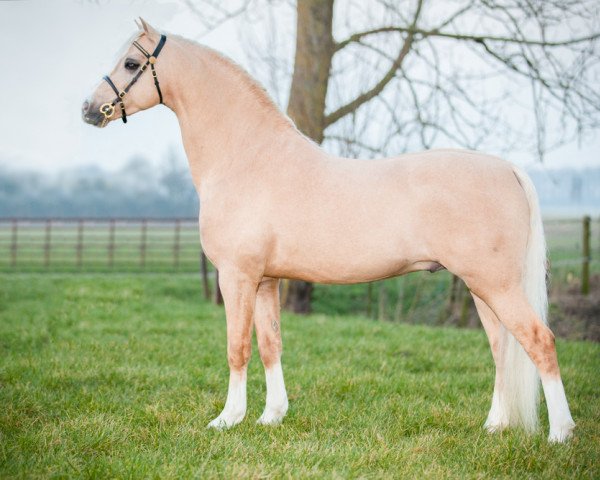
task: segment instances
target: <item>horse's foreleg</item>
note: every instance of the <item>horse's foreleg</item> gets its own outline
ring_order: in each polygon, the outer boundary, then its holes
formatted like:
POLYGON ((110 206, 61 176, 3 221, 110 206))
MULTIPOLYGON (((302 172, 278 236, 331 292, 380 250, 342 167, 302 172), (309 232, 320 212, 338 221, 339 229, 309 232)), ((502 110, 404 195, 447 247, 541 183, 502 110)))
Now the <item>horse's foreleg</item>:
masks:
POLYGON ((509 425, 507 408, 502 401, 503 396, 501 395, 502 383, 502 370, 504 361, 503 356, 504 349, 503 342, 504 336, 502 330, 504 328, 494 313, 483 300, 474 294, 472 294, 477 311, 485 331, 487 335, 495 364, 495 381, 491 408, 484 426, 488 431, 493 432, 502 430, 509 425))
POLYGON ((257 282, 250 277, 237 270, 231 269, 221 269, 219 273, 219 282, 225 306, 227 325, 227 351, 230 376, 227 399, 223 410, 219 416, 209 423, 208 427, 219 428, 227 428, 237 424, 243 420, 246 412, 246 384, 247 366, 250 358, 251 350, 252 319, 256 300, 257 282))
POLYGON ((275 424, 280 423, 287 411, 288 401, 281 363, 282 342, 281 335, 279 295, 279 280, 268 278, 261 282, 258 289, 255 309, 254 320, 257 336, 259 351, 265 370, 267 392, 265 410, 257 422, 263 424, 275 424))

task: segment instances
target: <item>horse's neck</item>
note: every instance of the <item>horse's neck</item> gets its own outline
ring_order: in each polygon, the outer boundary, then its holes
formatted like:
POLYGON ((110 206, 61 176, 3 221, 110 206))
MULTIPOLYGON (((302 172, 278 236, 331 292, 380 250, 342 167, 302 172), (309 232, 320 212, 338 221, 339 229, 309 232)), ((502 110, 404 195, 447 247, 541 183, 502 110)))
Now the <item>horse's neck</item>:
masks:
POLYGON ((184 145, 195 185, 200 189, 203 183, 220 180, 243 172, 256 171, 263 167, 274 168, 283 167, 282 163, 310 162, 324 154, 318 147, 299 133, 290 120, 281 113, 264 92, 249 76, 238 67, 211 50, 183 41, 178 53, 186 58, 177 59, 174 65, 186 65, 186 71, 176 72, 173 78, 176 88, 171 94, 173 108, 179 120, 184 145))

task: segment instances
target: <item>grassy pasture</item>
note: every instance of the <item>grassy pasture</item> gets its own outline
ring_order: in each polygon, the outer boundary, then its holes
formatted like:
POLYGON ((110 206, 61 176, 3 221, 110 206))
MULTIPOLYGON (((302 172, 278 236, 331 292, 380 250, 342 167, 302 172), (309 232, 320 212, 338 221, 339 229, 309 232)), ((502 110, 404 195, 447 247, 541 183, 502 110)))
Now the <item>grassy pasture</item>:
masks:
POLYGON ((278 427, 257 426, 254 421, 260 415, 264 400, 264 381, 258 355, 254 354, 249 371, 249 411, 243 424, 227 432, 206 431, 205 426, 221 410, 226 396, 227 374, 223 309, 201 301, 198 275, 70 275, 0 274, 0 477, 5 478, 196 478, 224 477, 229 478, 596 478, 600 477, 600 344, 557 340, 560 362, 577 429, 575 438, 567 445, 549 445, 545 440, 549 428, 543 416, 541 433, 530 438, 517 430, 491 436, 481 428, 489 407, 493 378, 491 357, 483 331, 396 324, 341 316, 314 315, 306 317, 283 315, 284 366, 291 405, 287 419, 278 427))

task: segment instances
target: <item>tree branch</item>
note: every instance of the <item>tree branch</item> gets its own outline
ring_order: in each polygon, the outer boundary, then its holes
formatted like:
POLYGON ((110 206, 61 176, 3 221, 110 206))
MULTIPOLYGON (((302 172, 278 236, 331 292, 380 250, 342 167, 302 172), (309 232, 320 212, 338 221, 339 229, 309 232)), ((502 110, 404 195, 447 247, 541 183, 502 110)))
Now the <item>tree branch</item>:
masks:
POLYGON ((189 9, 204 26, 206 30, 203 34, 215 29, 222 24, 246 11, 252 0, 243 0, 242 4, 236 9, 230 11, 222 7, 218 1, 204 0, 200 2, 191 0, 181 0, 183 4, 189 9), (210 9, 215 10, 217 15, 211 15, 210 9), (209 7, 201 10, 200 6, 209 7))
MULTIPOLYGON (((361 94, 352 101, 329 114, 326 115, 324 119, 325 128, 334 123, 348 114, 354 112, 363 104, 367 102, 381 93, 389 82, 393 79, 397 71, 400 67, 404 59, 411 49, 414 39, 414 32, 409 32, 399 52, 397 57, 381 80, 369 90, 361 94)), ((410 29, 414 31, 423 5, 423 0, 420 0, 417 7, 410 29)))
POLYGON ((418 35, 424 37, 439 37, 457 40, 468 41, 482 43, 487 41, 526 45, 549 47, 558 47, 571 45, 588 41, 592 41, 600 38, 600 32, 592 34, 587 36, 558 41, 551 41, 528 39, 523 39, 500 36, 465 34, 456 34, 448 32, 442 32, 436 29, 430 30, 421 29, 414 27, 405 27, 387 26, 356 33, 341 42, 336 43, 335 50, 337 52, 352 43, 359 42, 362 38, 373 35, 392 32, 407 33, 410 35, 418 35))
POLYGON ((323 138, 326 140, 331 140, 341 142, 350 145, 355 145, 364 150, 366 150, 374 154, 382 155, 382 151, 381 148, 377 148, 366 144, 355 138, 346 137, 341 135, 327 135, 323 138))

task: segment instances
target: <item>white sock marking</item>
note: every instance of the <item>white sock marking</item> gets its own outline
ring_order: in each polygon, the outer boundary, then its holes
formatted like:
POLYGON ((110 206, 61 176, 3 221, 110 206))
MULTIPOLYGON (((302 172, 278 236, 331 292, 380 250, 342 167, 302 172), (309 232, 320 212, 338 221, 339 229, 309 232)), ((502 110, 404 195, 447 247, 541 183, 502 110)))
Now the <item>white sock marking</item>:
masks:
POLYGON ((549 441, 554 442, 565 442, 572 434, 575 424, 571 416, 562 382, 560 378, 558 379, 542 379, 542 383, 548 409, 548 413, 550 428, 549 441))
POLYGON ((208 424, 209 428, 223 429, 232 427, 242 421, 246 412, 246 369, 241 372, 230 371, 230 377, 227 398, 224 408, 220 415, 208 424))
POLYGON ((276 424, 281 422, 287 411, 288 407, 288 402, 281 363, 279 362, 270 368, 265 370, 266 384, 267 388, 266 405, 263 413, 257 423, 266 424, 276 424))
POLYGON ((505 428, 508 426, 508 420, 507 415, 502 406, 500 400, 500 395, 496 386, 494 389, 491 408, 484 426, 491 433, 503 430, 505 428))

